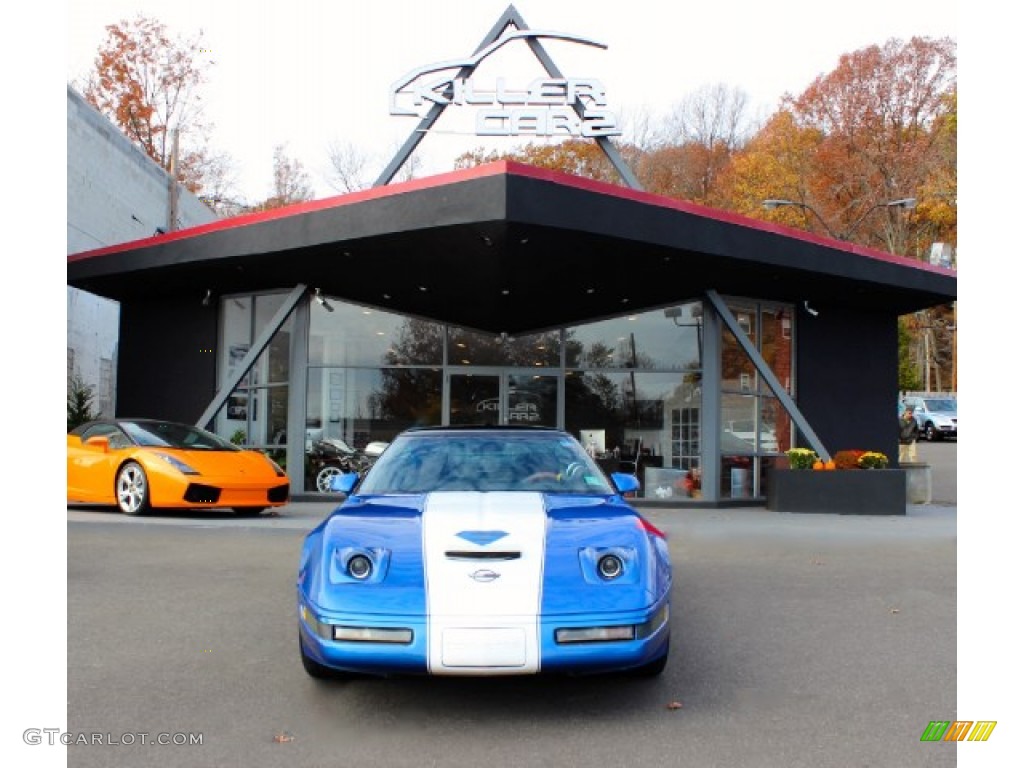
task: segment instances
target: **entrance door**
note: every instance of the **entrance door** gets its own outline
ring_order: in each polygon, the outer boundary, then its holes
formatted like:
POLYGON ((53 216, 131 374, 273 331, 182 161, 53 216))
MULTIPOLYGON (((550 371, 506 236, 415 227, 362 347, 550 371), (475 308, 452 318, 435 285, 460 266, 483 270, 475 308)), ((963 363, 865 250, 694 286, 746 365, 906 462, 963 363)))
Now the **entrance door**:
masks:
POLYGON ((554 372, 538 372, 533 370, 488 368, 484 369, 461 369, 449 372, 446 383, 448 399, 448 424, 453 425, 494 424, 502 425, 517 424, 554 427, 558 425, 558 375, 554 372))

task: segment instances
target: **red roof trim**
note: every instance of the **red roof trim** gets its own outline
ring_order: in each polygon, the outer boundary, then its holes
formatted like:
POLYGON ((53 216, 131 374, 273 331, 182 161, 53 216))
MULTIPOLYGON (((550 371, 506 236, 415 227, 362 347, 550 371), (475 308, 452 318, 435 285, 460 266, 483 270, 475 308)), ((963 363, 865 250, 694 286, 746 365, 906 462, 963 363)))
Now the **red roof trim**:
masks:
POLYGON ((940 274, 955 274, 955 270, 844 241, 836 240, 802 230, 748 217, 739 214, 595 180, 576 176, 562 172, 511 162, 502 161, 506 166, 509 174, 541 179, 601 194, 611 195, 645 204, 678 210, 704 218, 771 233, 851 253, 868 258, 940 274))
POLYGON ((69 262, 87 258, 186 239, 220 231, 226 231, 255 224, 401 194, 499 174, 503 171, 502 163, 493 163, 467 169, 330 197, 291 205, 269 211, 241 215, 167 233, 68 255, 69 262))
POLYGON ((160 235, 69 255, 68 262, 186 239, 206 234, 392 196, 502 174, 533 178, 595 193, 684 212, 707 219, 763 231, 880 261, 940 274, 955 274, 955 270, 843 241, 713 208, 566 173, 510 161, 501 160, 474 167, 293 205, 270 211, 243 215, 160 235))

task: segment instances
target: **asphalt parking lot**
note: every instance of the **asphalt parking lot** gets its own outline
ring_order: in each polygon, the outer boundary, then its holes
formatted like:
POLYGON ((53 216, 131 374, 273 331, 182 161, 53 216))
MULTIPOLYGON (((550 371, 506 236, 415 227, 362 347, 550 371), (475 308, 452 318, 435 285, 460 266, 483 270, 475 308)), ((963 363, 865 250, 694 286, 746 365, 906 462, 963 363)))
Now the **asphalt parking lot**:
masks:
POLYGON ((645 509, 643 513, 668 534, 675 566, 672 655, 664 675, 649 681, 618 678, 396 679, 321 684, 306 677, 298 658, 294 597, 295 570, 302 535, 331 509, 331 503, 296 503, 256 520, 207 513, 158 515, 140 519, 92 508, 68 508, 68 731, 77 734, 201 734, 202 745, 94 744, 68 747, 68 766, 434 766, 650 765, 655 766, 955 766, 956 746, 919 741, 930 720, 955 718, 957 701, 956 612, 956 507, 954 502, 913 506, 905 518, 780 514, 759 509, 645 509))

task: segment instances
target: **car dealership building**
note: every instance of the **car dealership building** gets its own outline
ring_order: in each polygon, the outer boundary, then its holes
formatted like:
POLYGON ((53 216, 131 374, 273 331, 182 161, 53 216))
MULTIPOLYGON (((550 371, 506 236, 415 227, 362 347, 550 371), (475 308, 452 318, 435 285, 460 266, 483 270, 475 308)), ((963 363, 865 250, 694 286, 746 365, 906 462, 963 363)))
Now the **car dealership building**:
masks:
MULTIPOLYGON (((651 502, 750 503, 762 499, 783 451, 804 444, 825 455, 844 449, 875 450, 897 456, 898 316, 956 300, 956 276, 950 269, 637 190, 606 136, 594 136, 627 181, 626 187, 504 161, 403 183, 390 183, 394 172, 430 126, 430 114, 373 189, 211 223, 68 255, 68 285, 120 303, 116 414, 191 421, 280 457, 291 478, 293 497, 312 491, 306 452, 314 439, 333 436, 358 449, 416 425, 498 423, 563 427, 589 446, 606 469, 636 471, 651 502)), ((511 7, 477 51, 501 38, 506 27, 527 29, 511 7)))

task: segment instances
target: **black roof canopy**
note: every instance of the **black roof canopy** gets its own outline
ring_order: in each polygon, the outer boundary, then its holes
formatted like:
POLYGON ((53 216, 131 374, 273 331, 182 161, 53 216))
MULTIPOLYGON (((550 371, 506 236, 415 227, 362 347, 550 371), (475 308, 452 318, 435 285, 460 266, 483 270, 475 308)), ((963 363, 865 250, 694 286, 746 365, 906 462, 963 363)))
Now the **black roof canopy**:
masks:
POLYGON ((887 310, 903 314, 956 300, 956 275, 952 270, 669 198, 524 165, 503 161, 465 170, 217 222, 68 257, 68 284, 121 302, 195 295, 197 306, 202 296, 289 289, 302 282, 328 296, 488 332, 526 333, 679 302, 713 288, 721 294, 887 310))

